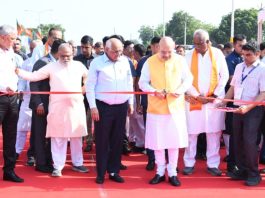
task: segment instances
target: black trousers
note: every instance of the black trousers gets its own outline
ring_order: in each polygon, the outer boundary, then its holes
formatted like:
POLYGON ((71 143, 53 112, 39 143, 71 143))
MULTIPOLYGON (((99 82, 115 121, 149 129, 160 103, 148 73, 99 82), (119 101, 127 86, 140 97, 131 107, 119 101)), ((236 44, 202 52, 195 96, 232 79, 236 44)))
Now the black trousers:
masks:
POLYGON ((233 138, 234 144, 235 158, 236 164, 240 171, 245 172, 249 178, 254 177, 259 177, 258 162, 258 151, 257 140, 260 124, 262 119, 263 111, 263 107, 256 107, 244 115, 238 114, 233 114, 233 134, 234 134, 233 138))
POLYGON ((44 166, 51 165, 52 163, 51 147, 50 138, 46 138, 47 118, 47 114, 41 116, 37 115, 35 110, 33 110, 32 113, 32 119, 31 134, 33 137, 34 152, 35 154, 36 166, 44 166))
POLYGON ((17 96, 15 95, 11 96, 3 95, 5 96, 0 96, 0 124, 2 124, 3 142, 3 150, 4 164, 3 171, 6 172, 11 172, 14 170, 16 161, 16 152, 15 148, 16 140, 17 129, 18 113, 17 96))
POLYGON ((122 104, 114 105, 109 105, 103 102, 97 100, 96 102, 99 113, 99 121, 95 121, 95 129, 96 151, 96 159, 97 175, 103 178, 107 170, 108 173, 119 173, 120 169, 122 148, 122 144, 123 140, 125 124, 126 124, 126 119, 128 107, 128 102, 122 104))

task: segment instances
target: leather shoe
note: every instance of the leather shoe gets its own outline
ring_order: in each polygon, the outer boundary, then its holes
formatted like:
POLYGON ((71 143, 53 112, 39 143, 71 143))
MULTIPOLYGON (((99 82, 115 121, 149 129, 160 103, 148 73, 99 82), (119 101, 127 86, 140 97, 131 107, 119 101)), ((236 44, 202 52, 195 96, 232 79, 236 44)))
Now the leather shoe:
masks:
POLYGON ((84 148, 84 152, 90 152, 92 149, 92 145, 88 145, 84 148))
POLYGON ((14 171, 10 172, 7 173, 5 171, 3 175, 3 180, 8 181, 16 182, 20 183, 24 182, 24 179, 23 179, 16 175, 14 171))
POLYGON ((186 175, 191 175, 194 171, 194 167, 185 167, 183 170, 183 174, 186 175))
POLYGON ((127 166, 126 166, 121 163, 120 168, 120 170, 127 170, 127 166))
POLYGON ((171 176, 173 177, 169 177, 169 183, 174 186, 180 186, 181 184, 177 177, 178 176, 171 176))
POLYGON ((245 185, 250 186, 254 186, 258 185, 261 181, 262 180, 260 176, 255 177, 247 178, 246 182, 245 180, 245 185))
POLYGON ((28 157, 28 159, 26 163, 27 166, 34 166, 35 161, 34 157, 30 156, 32 157, 28 157))
POLYGON ((45 166, 37 166, 36 165, 35 170, 43 173, 52 173, 53 171, 53 167, 45 166))
POLYGON ((150 161, 149 160, 146 166, 146 170, 150 171, 154 170, 155 166, 155 161, 153 160, 150 161))
POLYGON ((96 183, 99 184, 103 184, 104 182, 104 177, 97 176, 96 179, 96 183))
POLYGON ((265 169, 260 169, 260 173, 263 174, 265 174, 265 169))
POLYGON ((222 171, 217 168, 209 168, 208 166, 207 170, 211 175, 216 176, 221 176, 222 175, 222 171))
POLYGON ((165 175, 161 176, 158 174, 156 174, 149 182, 149 184, 157 184, 163 181, 165 181, 165 175))
POLYGON ((111 175, 109 175, 109 179, 119 183, 124 183, 124 179, 119 175, 120 174, 114 173, 114 175, 109 174, 111 175))

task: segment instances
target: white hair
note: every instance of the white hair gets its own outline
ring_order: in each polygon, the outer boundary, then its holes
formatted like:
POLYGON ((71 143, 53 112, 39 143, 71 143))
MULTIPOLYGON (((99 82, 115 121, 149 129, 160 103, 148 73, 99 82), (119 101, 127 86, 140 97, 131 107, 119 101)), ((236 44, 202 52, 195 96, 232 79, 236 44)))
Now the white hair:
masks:
POLYGON ((72 46, 68 43, 64 43, 60 44, 60 45, 58 49, 59 52, 60 50, 69 48, 72 49, 72 46))
POLYGON ((200 29, 196 29, 198 30, 195 30, 193 37, 197 36, 198 35, 206 41, 209 40, 209 34, 206 30, 200 29))
POLYGON ((13 27, 9 25, 3 25, 1 26, 0 27, 0 35, 8 35, 14 33, 16 33, 16 29, 13 27))

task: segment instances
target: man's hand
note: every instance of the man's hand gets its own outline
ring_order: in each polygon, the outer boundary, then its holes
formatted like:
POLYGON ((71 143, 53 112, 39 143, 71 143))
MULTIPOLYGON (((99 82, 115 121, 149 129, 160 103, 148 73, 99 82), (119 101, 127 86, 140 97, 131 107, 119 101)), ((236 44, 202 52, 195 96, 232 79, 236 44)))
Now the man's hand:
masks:
POLYGON ((21 101, 23 101, 23 92, 21 90, 18 95, 18 99, 21 101))
POLYGON ((161 90, 163 91, 156 91, 155 90, 154 95, 160 99, 165 99, 167 94, 165 90, 161 90))
POLYGON ((91 111, 91 116, 93 121, 99 121, 100 117, 99 119, 99 113, 97 108, 92 108, 90 109, 91 111))
POLYGON ((212 99, 207 99, 203 96, 201 95, 197 97, 197 101, 201 102, 202 104, 206 104, 213 101, 215 99, 210 100, 212 99))
POLYGON ((234 113, 245 114, 251 110, 253 108, 249 105, 243 105, 239 107, 234 113))
POLYGON ((39 104, 36 109, 36 111, 37 115, 42 116, 45 114, 45 110, 44 109, 43 104, 39 104))
POLYGON ((191 104, 194 105, 198 103, 198 100, 196 99, 197 98, 191 95, 185 95, 185 100, 191 104))
POLYGON ((139 114, 143 114, 143 107, 140 105, 138 105, 136 109, 136 112, 139 114))
POLYGON ((14 95, 14 91, 9 87, 7 87, 6 90, 7 94, 10 95, 14 95))
POLYGON ((128 111, 128 115, 132 115, 134 110, 133 105, 131 104, 129 104, 128 111))
POLYGON ((18 75, 19 72, 19 68, 17 66, 15 69, 15 73, 18 75))
POLYGON ((180 94, 174 93, 170 93, 170 95, 176 98, 177 98, 181 95, 180 94))

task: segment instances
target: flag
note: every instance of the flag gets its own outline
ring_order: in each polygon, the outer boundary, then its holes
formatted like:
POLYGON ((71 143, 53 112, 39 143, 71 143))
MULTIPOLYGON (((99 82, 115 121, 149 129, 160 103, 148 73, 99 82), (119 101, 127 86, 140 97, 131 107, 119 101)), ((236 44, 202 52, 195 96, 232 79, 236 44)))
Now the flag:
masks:
POLYGON ((18 23, 18 19, 17 21, 17 33, 19 36, 23 34, 22 33, 24 32, 24 27, 20 24, 18 23))

